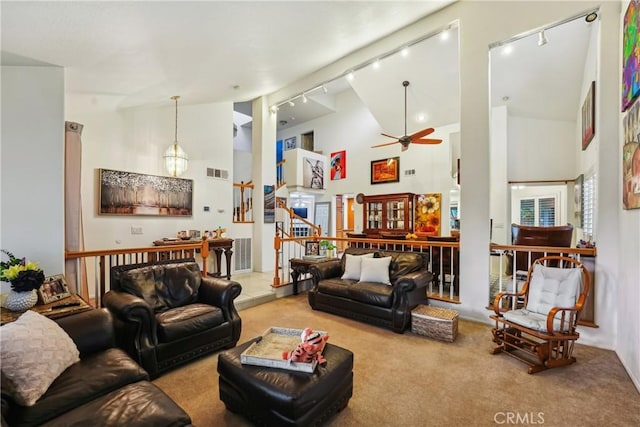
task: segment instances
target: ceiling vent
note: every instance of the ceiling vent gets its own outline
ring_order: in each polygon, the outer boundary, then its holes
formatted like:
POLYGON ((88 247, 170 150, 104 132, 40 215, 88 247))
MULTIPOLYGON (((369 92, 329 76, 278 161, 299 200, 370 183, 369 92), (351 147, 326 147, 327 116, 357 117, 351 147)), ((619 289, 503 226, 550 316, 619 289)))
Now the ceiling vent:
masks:
POLYGON ((207 168, 206 171, 206 176, 212 178, 227 180, 228 180, 229 174, 228 170, 219 169, 213 168, 207 168))

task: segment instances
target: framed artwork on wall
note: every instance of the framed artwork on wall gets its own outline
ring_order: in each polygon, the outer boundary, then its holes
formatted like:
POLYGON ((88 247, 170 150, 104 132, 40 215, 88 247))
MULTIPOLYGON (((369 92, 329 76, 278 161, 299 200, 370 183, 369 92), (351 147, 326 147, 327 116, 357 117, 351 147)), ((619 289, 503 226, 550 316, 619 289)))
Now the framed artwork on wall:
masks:
POLYGON ((297 137, 295 136, 292 137, 284 139, 284 150, 289 150, 297 148, 297 137))
POLYGON ((595 135, 595 81, 592 81, 583 104, 582 107, 582 150, 585 150, 595 135))
POLYGON ((621 108, 622 112, 627 111, 634 102, 640 93, 640 7, 640 0, 631 0, 625 13, 623 20, 623 44, 622 99, 621 108))
POLYGON ((264 223, 275 223, 275 185, 264 185, 264 223))
POLYGON ((391 158, 371 161, 371 184, 389 183, 394 182, 399 182, 399 156, 391 158))
POLYGON ((346 178, 346 150, 331 153, 331 159, 330 163, 331 167, 331 172, 330 174, 331 180, 340 180, 346 178))
POLYGON ((134 215, 157 216, 192 216, 193 196, 193 180, 171 177, 142 174, 137 173, 104 169, 99 169, 99 200, 98 213, 102 215, 134 215))
POLYGON ((303 187, 313 189, 324 189, 324 161, 305 157, 303 167, 303 187))
POLYGON ((640 103, 635 103, 627 113, 623 120, 624 134, 624 141, 622 157, 622 165, 623 209, 640 209, 640 107, 640 103))

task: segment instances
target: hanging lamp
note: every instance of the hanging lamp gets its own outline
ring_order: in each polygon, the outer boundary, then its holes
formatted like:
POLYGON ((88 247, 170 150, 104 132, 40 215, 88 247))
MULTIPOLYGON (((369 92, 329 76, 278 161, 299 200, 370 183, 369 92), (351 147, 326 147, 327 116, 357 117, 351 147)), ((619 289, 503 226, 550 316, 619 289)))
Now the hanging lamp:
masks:
POLYGON ((188 162, 188 156, 178 143, 177 133, 178 131, 178 102, 179 96, 172 96, 171 99, 175 101, 175 128, 174 143, 168 147, 163 156, 167 172, 172 176, 177 177, 183 174, 187 170, 188 162))

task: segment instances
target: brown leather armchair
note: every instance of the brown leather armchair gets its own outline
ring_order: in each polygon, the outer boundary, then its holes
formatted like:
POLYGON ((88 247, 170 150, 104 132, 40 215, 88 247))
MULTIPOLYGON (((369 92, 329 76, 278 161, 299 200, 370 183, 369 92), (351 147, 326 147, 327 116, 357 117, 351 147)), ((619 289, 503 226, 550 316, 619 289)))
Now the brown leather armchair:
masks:
MULTIPOLYGON (((533 246, 566 247, 570 247, 573 233, 573 225, 569 224, 562 226, 552 226, 548 227, 542 226, 526 226, 512 223, 512 245, 533 246)), ((528 271, 530 263, 532 264, 535 260, 544 256, 545 254, 541 252, 531 252, 531 258, 529 263, 529 252, 521 251, 517 251, 515 255, 515 266, 517 271, 528 271)), ((506 275, 513 275, 513 254, 507 254, 507 262, 506 275)))
POLYGON ((195 259, 187 259, 111 267, 111 290, 104 295, 104 305, 113 313, 117 344, 148 371, 151 377, 155 377, 164 371, 202 355, 224 348, 231 348, 235 346, 241 334, 241 320, 234 305, 234 299, 241 294, 241 286, 237 282, 219 278, 203 277, 195 259))

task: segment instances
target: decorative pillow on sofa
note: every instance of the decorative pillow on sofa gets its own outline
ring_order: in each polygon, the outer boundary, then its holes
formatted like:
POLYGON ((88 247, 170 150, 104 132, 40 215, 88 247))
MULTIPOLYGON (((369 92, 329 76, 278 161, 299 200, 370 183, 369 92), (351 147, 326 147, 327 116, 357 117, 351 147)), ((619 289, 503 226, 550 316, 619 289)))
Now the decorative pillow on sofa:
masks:
POLYGON ((367 254, 359 255, 355 255, 345 254, 345 266, 344 273, 340 279, 344 279, 359 280, 361 275, 361 266, 363 258, 373 258, 375 253, 369 253, 367 254))
POLYGON ((1 374, 2 390, 6 392, 19 404, 25 406, 32 406, 43 395, 58 376, 73 364, 79 361, 79 352, 76 345, 66 332, 54 321, 29 309, 14 322, 2 326, 0 334, 1 374))
POLYGON ((362 259, 360 282, 370 282, 381 283, 391 285, 389 278, 389 267, 392 257, 385 257, 381 258, 370 258, 362 259))

